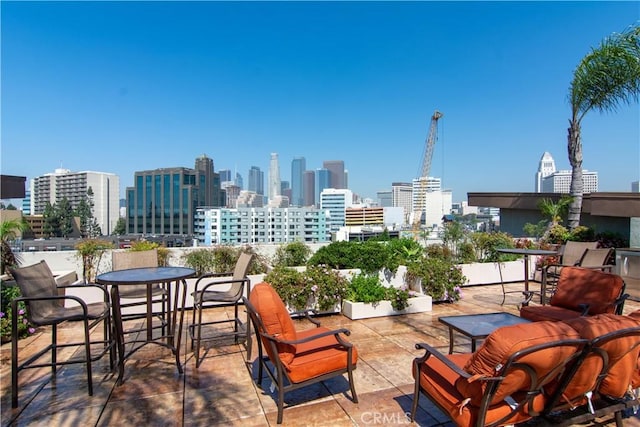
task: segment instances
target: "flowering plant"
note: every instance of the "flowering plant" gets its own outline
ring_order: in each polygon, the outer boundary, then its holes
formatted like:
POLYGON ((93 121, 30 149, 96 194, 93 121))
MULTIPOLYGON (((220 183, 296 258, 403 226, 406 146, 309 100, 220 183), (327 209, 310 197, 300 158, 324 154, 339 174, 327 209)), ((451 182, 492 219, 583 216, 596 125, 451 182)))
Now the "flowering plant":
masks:
MULTIPOLYGON (((2 300, 0 311, 0 337, 3 341, 7 341, 11 338, 12 330, 12 316, 11 301, 20 296, 20 292, 18 286, 8 286, 3 288, 1 292, 2 300)), ((31 325, 30 325, 26 317, 26 308, 24 302, 20 301, 18 304, 17 322, 18 338, 22 338, 34 333, 36 329, 31 325)))
POLYGON ((422 260, 411 263, 408 267, 405 279, 408 283, 419 279, 424 293, 431 296, 435 300, 454 302, 458 300, 462 297, 461 286, 466 283, 467 279, 463 274, 460 267, 456 266, 452 261, 437 257, 424 257, 422 260))
POLYGON ((265 276, 264 280, 274 288, 285 304, 297 310, 302 310, 311 308, 326 311, 339 304, 345 295, 348 281, 336 271, 324 266, 310 266, 303 272, 283 266, 277 266, 265 276))

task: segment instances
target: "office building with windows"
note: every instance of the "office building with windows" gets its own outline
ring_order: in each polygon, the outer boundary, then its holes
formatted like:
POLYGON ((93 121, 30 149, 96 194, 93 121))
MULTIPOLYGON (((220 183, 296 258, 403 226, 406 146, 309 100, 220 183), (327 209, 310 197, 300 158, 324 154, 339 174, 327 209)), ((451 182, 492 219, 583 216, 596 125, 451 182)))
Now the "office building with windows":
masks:
MULTIPOLYGON (((542 192, 549 193, 569 193, 572 177, 572 170, 559 170, 543 178, 542 185, 542 192)), ((589 193, 598 192, 598 173, 586 170, 582 170, 583 188, 583 193, 589 193)))
POLYGON ((353 195, 351 191, 347 189, 341 189, 325 188, 320 195, 320 209, 329 212, 331 224, 331 231, 336 232, 343 226, 345 226, 346 218, 346 209, 352 207, 353 203, 353 195))
POLYGON ((325 189, 332 188, 330 184, 330 171, 326 169, 322 168, 318 168, 315 172, 315 200, 316 206, 320 205, 321 198, 321 194, 325 189))
POLYGON ((413 196, 413 187, 411 183, 399 182, 393 182, 391 190, 392 194, 392 206, 397 207, 402 207, 404 211, 405 224, 409 222, 409 216, 412 210, 413 196))
POLYGON ((254 192, 260 195, 264 195, 264 172, 260 168, 256 166, 252 166, 248 173, 248 191, 254 192))
POLYGON ((261 208, 239 208, 235 209, 221 208, 199 208, 196 213, 195 236, 202 245, 241 244, 277 244, 298 241, 310 243, 319 242, 327 242, 331 240, 329 229, 328 214, 315 208, 299 207, 277 208, 265 207, 261 208))
POLYGON ((315 192, 315 172, 312 170, 307 170, 303 172, 303 206, 309 207, 311 206, 315 206, 316 201, 315 192))
POLYGON ((217 207, 224 206, 226 194, 220 189, 220 177, 214 170, 213 160, 204 155, 196 159, 194 169, 178 167, 135 172, 134 181, 134 187, 127 187, 127 214, 126 221, 128 234, 192 235, 194 230, 194 220, 196 208, 203 206, 210 206, 217 207))
POLYGON ((535 177, 535 192, 539 193, 543 191, 543 180, 548 176, 556 172, 556 168, 554 160, 550 153, 544 152, 539 162, 538 170, 535 177))
POLYGON ((296 157, 292 160, 291 169, 291 195, 290 202, 292 206, 304 206, 304 185, 303 180, 304 172, 306 169, 306 159, 303 157, 296 157))
POLYGON ((346 176, 345 172, 344 161, 340 160, 329 160, 323 162, 323 169, 328 170, 330 175, 329 182, 329 186, 325 188, 346 189, 346 176))
POLYGON ((119 177, 113 173, 95 172, 91 171, 75 172, 65 169, 57 169, 52 173, 34 178, 30 183, 30 191, 31 199, 30 210, 33 215, 41 215, 49 202, 52 206, 65 198, 69 201, 73 209, 77 208, 81 200, 86 200, 88 188, 92 188, 93 196, 93 214, 103 235, 109 235, 116 226, 119 216, 119 177))

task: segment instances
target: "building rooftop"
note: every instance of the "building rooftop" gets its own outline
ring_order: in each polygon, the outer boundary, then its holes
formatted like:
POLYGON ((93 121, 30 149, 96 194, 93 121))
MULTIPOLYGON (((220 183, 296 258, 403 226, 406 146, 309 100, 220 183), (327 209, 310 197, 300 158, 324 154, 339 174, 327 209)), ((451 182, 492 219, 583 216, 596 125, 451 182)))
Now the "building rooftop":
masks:
MULTIPOLYGON (((193 425, 258 426, 276 425, 276 402, 267 380, 263 380, 264 389, 256 386, 256 345, 249 359, 244 345, 227 342, 210 342, 205 347, 204 361, 197 370, 188 338, 181 355, 185 364, 185 375, 178 375, 172 355, 160 346, 147 346, 126 362, 123 386, 115 386, 115 375, 109 371, 108 358, 104 357, 94 367, 94 396, 88 397, 84 364, 61 367, 53 380, 48 369, 29 369, 20 374, 20 406, 12 411, 10 403, 10 344, 2 345, 0 354, 1 402, 1 426, 15 425, 98 426, 164 425, 179 426, 193 425)), ((359 404, 350 401, 347 381, 338 378, 287 393, 283 425, 365 426, 370 425, 409 424, 405 414, 410 412, 413 389, 411 361, 423 352, 415 350, 414 343, 425 342, 447 353, 449 342, 448 329, 438 322, 439 316, 501 311, 517 314, 518 293, 508 294, 506 303, 501 306, 502 292, 499 284, 463 288, 463 298, 455 303, 436 303, 431 312, 352 321, 340 314, 319 317, 323 325, 332 328, 343 327, 351 330, 350 340, 358 348, 359 360, 354 375, 359 404)), ((422 396, 415 426, 452 426, 450 420, 422 396)), ((22 356, 50 341, 49 331, 45 328, 20 342, 22 356)), ((59 334, 61 340, 78 339, 81 330, 75 325, 64 325, 59 334)), ((204 312, 217 319, 233 316, 232 309, 214 309, 204 312)), ((457 336, 455 351, 470 352, 470 341, 457 336)), ((640 308, 640 302, 628 301, 625 305, 625 314, 640 308)), ((522 289, 522 282, 505 285, 513 292, 522 289)), ((640 425, 640 418, 625 419, 626 425, 640 425)), ((615 424, 610 418, 593 425, 606 426, 615 424)))

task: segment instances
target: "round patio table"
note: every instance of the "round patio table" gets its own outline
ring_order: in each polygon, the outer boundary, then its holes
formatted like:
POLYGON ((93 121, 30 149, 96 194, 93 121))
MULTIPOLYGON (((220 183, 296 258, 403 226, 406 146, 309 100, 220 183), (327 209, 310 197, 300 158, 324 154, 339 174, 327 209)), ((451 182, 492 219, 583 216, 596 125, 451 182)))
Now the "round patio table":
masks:
MULTIPOLYGON (((558 251, 552 250, 535 249, 519 248, 501 248, 496 250, 502 253, 520 255, 524 255, 524 286, 525 292, 529 292, 529 256, 534 255, 553 256, 558 254, 558 251)), ((504 283, 502 280, 503 295, 503 299, 502 304, 504 304, 507 292, 504 289, 504 283)), ((498 263, 499 267, 500 269, 500 263, 498 263)), ((541 299, 542 301, 542 294, 541 299)))
POLYGON ((186 279, 195 276, 195 270, 184 267, 147 267, 112 271, 100 275, 95 278, 97 283, 111 286, 112 309, 116 344, 118 352, 118 367, 119 371, 117 384, 122 384, 125 360, 138 350, 148 344, 157 344, 170 349, 175 356, 176 363, 179 373, 184 373, 179 356, 185 305, 187 288, 186 279), (167 290, 169 297, 167 312, 167 326, 159 336, 154 337, 153 330, 153 306, 148 303, 146 307, 146 334, 141 334, 144 338, 129 341, 125 343, 119 292, 119 286, 142 285, 147 285, 147 302, 152 300, 152 284, 162 284, 167 290), (126 355, 124 351, 125 344, 135 343, 126 355), (172 286, 174 291, 173 308, 170 301, 172 286), (179 322, 177 322, 177 314, 180 310, 179 322), (178 305, 179 296, 181 301, 178 305))

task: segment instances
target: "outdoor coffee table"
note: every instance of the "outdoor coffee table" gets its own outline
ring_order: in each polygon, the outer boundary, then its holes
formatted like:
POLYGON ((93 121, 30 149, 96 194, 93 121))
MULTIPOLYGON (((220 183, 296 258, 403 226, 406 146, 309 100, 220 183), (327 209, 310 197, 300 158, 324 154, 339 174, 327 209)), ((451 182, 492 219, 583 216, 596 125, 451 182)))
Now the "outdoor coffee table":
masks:
POLYGON ((448 326, 450 342, 449 349, 449 354, 453 354, 454 340, 454 330, 471 339, 471 350, 475 353, 477 340, 484 339, 499 327, 524 323, 529 323, 529 320, 520 317, 506 312, 498 312, 496 313, 489 313, 465 315, 444 316, 437 319, 442 323, 448 326))

